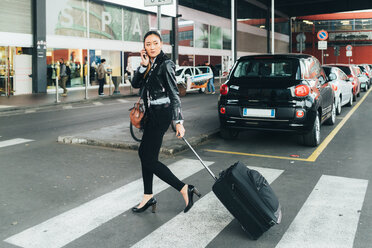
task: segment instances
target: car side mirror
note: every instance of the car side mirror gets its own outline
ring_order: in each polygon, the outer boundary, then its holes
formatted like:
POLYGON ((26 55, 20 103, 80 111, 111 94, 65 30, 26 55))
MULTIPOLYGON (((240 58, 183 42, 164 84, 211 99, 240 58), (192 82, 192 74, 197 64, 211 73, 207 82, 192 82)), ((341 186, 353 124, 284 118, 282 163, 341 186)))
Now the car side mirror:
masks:
POLYGON ((320 84, 324 84, 326 82, 323 76, 319 76, 318 79, 320 83, 320 84))
POLYGON ((331 81, 338 79, 337 78, 336 74, 332 73, 330 73, 329 78, 331 81))

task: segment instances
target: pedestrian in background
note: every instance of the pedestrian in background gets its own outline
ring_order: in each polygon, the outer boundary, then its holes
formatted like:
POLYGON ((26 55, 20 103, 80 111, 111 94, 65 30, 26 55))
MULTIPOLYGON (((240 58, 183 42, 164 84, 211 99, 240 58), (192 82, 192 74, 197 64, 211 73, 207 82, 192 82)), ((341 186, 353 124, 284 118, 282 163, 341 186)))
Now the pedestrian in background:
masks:
POLYGON ((206 61, 205 63, 205 67, 206 66, 210 67, 210 69, 212 72, 212 77, 213 78, 209 79, 207 86, 208 92, 210 94, 215 94, 214 80, 215 74, 215 69, 210 63, 206 61))
POLYGON ((182 194, 186 205, 184 212, 186 213, 193 205, 193 194, 201 195, 193 185, 188 185, 179 180, 171 171, 168 167, 159 161, 159 153, 164 135, 173 120, 176 126, 176 137, 181 138, 184 136, 185 130, 183 126, 183 117, 181 109, 181 102, 179 96, 175 74, 175 64, 166 56, 162 50, 163 43, 160 34, 155 31, 150 31, 144 35, 144 49, 140 50, 141 60, 141 65, 134 74, 133 79, 131 83, 134 88, 140 88, 145 107, 145 120, 143 124, 144 131, 139 149, 139 155, 142 167, 142 174, 144 186, 144 193, 142 201, 136 206, 132 208, 132 211, 137 213, 145 211, 149 206, 155 213, 157 201, 153 196, 153 176, 154 174, 162 180, 170 185, 182 194))
POLYGON ((104 66, 106 62, 106 60, 105 59, 101 59, 101 62, 97 69, 97 76, 99 84, 99 88, 98 93, 101 97, 102 96, 104 95, 103 90, 104 92, 104 86, 107 72, 104 66))
POLYGON ((62 89, 63 87, 63 92, 62 96, 67 96, 67 90, 66 85, 68 78, 67 72, 67 68, 64 62, 64 59, 62 58, 60 58, 60 68, 59 85, 62 89))

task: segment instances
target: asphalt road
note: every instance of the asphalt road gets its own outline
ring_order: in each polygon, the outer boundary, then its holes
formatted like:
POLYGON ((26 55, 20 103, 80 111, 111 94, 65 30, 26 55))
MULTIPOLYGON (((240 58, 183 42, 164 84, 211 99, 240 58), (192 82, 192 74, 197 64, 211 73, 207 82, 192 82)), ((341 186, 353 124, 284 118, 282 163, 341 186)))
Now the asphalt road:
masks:
MULTIPOLYGON (((161 156, 161 160, 187 183, 196 185, 203 195, 188 214, 183 214, 184 203, 179 193, 157 181, 153 182, 159 204, 156 215, 148 211, 141 214, 133 214, 130 210, 141 198, 142 188, 141 173, 137 152, 75 145, 57 144, 56 139, 59 135, 84 131, 117 124, 127 118, 128 110, 136 98, 126 98, 126 104, 116 100, 103 100, 98 104, 76 104, 36 109, 30 113, 11 113, 0 115, 0 241, 0 247, 176 247, 345 247, 366 248, 372 243, 372 194, 368 182, 372 179, 371 158, 371 113, 372 95, 368 95, 360 105, 353 108, 343 108, 343 112, 337 119, 336 126, 322 126, 322 139, 327 141, 318 149, 299 146, 294 135, 280 133, 242 132, 237 140, 227 141, 216 137, 195 148, 204 160, 209 162, 211 170, 217 174, 235 162, 240 161, 260 171, 267 177, 280 200, 283 211, 282 223, 272 228, 256 241, 249 240, 238 224, 218 202, 211 191, 213 180, 201 166, 190 151, 171 156, 161 156), (18 144, 1 143, 18 138, 18 144)), ((190 94, 182 99, 184 110, 195 109, 194 114, 203 119, 203 111, 216 107, 217 96, 190 94)))

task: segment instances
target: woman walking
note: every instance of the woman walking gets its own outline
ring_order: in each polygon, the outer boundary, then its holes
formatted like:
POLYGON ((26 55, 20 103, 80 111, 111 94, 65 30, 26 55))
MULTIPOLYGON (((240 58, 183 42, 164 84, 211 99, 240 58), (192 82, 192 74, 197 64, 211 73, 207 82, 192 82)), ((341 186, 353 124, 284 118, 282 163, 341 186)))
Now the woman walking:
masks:
POLYGON ((141 162, 144 187, 144 193, 142 201, 137 206, 132 208, 132 211, 137 213, 145 211, 148 207, 152 206, 152 211, 155 212, 157 201, 152 192, 153 176, 154 174, 180 192, 184 198, 186 206, 184 210, 185 214, 193 205, 193 194, 201 195, 193 185, 188 185, 179 180, 170 170, 170 169, 158 160, 159 153, 164 135, 173 120, 176 126, 176 137, 181 138, 184 136, 185 130, 183 126, 183 119, 180 100, 175 76, 175 64, 162 52, 162 39, 159 33, 155 31, 150 31, 144 35, 144 49, 140 50, 141 58, 141 65, 135 73, 132 82, 133 88, 139 88, 145 105, 145 115, 143 123, 144 131, 141 143, 139 149, 139 155, 141 162))

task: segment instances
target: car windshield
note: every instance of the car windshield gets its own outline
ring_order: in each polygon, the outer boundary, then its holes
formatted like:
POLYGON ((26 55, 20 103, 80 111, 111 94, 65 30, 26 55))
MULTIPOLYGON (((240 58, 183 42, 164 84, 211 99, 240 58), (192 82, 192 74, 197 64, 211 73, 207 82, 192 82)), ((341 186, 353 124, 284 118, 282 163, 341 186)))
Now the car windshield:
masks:
POLYGON ((184 69, 179 69, 177 70, 176 70, 175 74, 176 76, 180 76, 183 70, 184 69))
POLYGON ((208 73, 209 71, 209 67, 199 67, 198 69, 203 73, 208 73))
POLYGON ((364 66, 359 66, 359 68, 360 68, 362 72, 366 72, 366 68, 365 70, 364 66))
POLYGON ((296 73, 296 68, 295 64, 293 60, 286 60, 280 59, 282 60, 272 59, 262 59, 258 58, 258 59, 253 58, 248 60, 243 60, 239 62, 233 74, 234 78, 252 78, 256 77, 265 78, 275 78, 290 77, 294 77, 296 73))
POLYGON ((347 66, 338 66, 338 68, 339 68, 347 75, 351 75, 352 74, 350 68, 347 66))
POLYGON ((322 67, 324 70, 327 76, 328 78, 331 72, 331 68, 329 67, 322 67))

